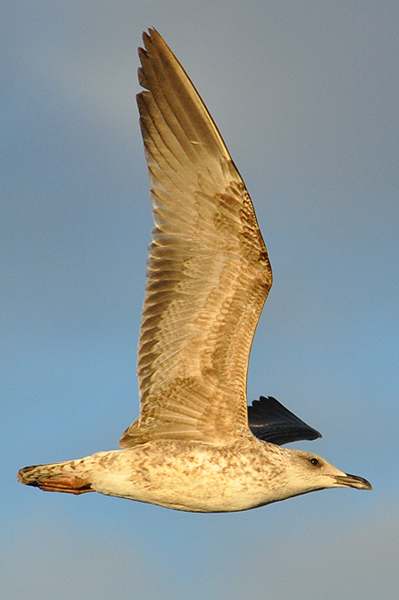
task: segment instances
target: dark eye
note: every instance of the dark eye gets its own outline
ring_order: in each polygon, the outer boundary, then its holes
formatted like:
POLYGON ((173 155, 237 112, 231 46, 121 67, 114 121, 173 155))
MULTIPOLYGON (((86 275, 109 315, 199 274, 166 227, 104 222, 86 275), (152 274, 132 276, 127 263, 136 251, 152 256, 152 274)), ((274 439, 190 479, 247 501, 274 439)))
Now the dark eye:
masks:
POLYGON ((310 461, 311 464, 315 466, 318 466, 320 463, 318 459, 316 458, 311 458, 310 461))

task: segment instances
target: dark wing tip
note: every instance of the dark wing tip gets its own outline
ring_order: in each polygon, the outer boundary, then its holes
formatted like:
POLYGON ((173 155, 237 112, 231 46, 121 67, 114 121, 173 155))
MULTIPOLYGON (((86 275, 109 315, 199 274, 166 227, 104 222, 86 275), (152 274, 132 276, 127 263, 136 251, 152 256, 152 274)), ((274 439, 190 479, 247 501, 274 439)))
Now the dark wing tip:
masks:
POLYGON ((248 406, 248 423, 251 430, 254 435, 261 440, 279 445, 302 440, 313 440, 322 437, 320 433, 305 423, 274 398, 261 396, 259 400, 254 400, 251 406, 248 406))

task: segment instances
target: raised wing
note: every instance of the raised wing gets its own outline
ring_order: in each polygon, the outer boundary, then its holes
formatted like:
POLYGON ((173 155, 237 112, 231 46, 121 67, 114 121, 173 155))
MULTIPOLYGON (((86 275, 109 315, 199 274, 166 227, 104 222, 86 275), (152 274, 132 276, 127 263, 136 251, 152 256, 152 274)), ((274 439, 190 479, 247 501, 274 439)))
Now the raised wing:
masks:
POLYGON ((139 82, 146 89, 137 96, 141 128, 152 188, 151 193, 155 226, 149 251, 147 278, 138 351, 138 373, 140 397, 140 417, 123 434, 120 444, 127 447, 153 439, 190 439, 215 444, 225 444, 249 434, 246 401, 246 379, 250 348, 257 323, 272 282, 271 267, 248 192, 208 111, 184 70, 158 32, 153 29, 143 35, 145 49, 138 49, 142 66, 139 70, 139 82))
POLYGON ((253 401, 252 406, 248 406, 248 420, 249 426, 253 434, 258 438, 264 441, 280 445, 301 440, 314 440, 321 437, 320 433, 306 424, 274 398, 261 396, 259 400, 253 401))

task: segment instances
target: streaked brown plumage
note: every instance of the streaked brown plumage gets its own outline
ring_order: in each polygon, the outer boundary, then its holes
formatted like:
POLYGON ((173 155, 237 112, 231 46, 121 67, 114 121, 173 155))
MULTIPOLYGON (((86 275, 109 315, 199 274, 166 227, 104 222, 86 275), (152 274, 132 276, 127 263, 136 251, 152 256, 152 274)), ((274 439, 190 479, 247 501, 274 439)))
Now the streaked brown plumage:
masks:
POLYGON ((246 393, 247 368, 252 341, 258 320, 272 283, 271 267, 250 197, 218 130, 204 104, 182 67, 157 31, 143 35, 145 49, 140 49, 139 82, 146 89, 137 96, 141 127, 152 188, 155 226, 149 251, 147 279, 138 350, 138 376, 140 396, 140 416, 123 434, 120 443, 122 450, 100 453, 79 460, 22 469, 19 473, 19 481, 51 491, 63 491, 77 494, 92 491, 193 511, 220 511, 243 510, 320 488, 352 486, 361 489, 372 489, 367 480, 343 473, 322 459, 310 453, 286 449, 267 441, 270 411, 277 413, 273 440, 278 444, 297 439, 313 439, 319 435, 273 399, 262 398, 255 427, 255 410, 248 416, 246 393), (264 417, 263 434, 255 437, 264 417))

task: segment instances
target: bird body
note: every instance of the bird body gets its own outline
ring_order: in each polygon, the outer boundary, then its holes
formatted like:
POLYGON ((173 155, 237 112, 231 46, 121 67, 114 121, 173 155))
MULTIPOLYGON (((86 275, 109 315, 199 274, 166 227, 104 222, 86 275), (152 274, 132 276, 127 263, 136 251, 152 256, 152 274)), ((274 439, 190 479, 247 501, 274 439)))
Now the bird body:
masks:
POLYGON ((315 490, 332 487, 372 488, 364 478, 346 474, 313 453, 283 448, 281 444, 301 439, 314 439, 321 436, 272 398, 262 398, 247 408, 246 385, 250 349, 257 324, 272 283, 271 266, 249 194, 220 134, 201 98, 182 67, 157 31, 143 35, 145 49, 139 49, 140 60, 139 81, 145 89, 137 96, 141 128, 149 171, 155 225, 149 250, 147 278, 138 349, 138 375, 140 398, 140 417, 123 433, 120 443, 122 450, 103 452, 78 460, 24 468, 18 472, 20 482, 46 490, 80 494, 93 491, 181 510, 200 512, 217 512, 245 510, 315 490))
POLYGON ((342 486, 345 481, 355 483, 357 487, 367 488, 366 481, 354 480, 319 457, 319 464, 314 465, 315 454, 289 449, 258 440, 251 434, 245 439, 240 440, 229 446, 215 446, 198 442, 190 442, 178 440, 165 440, 138 445, 133 448, 99 453, 78 460, 26 468, 24 475, 25 483, 32 482, 46 491, 62 491, 77 494, 94 491, 107 495, 160 505, 168 508, 196 512, 228 512, 246 510, 326 487, 342 486))

